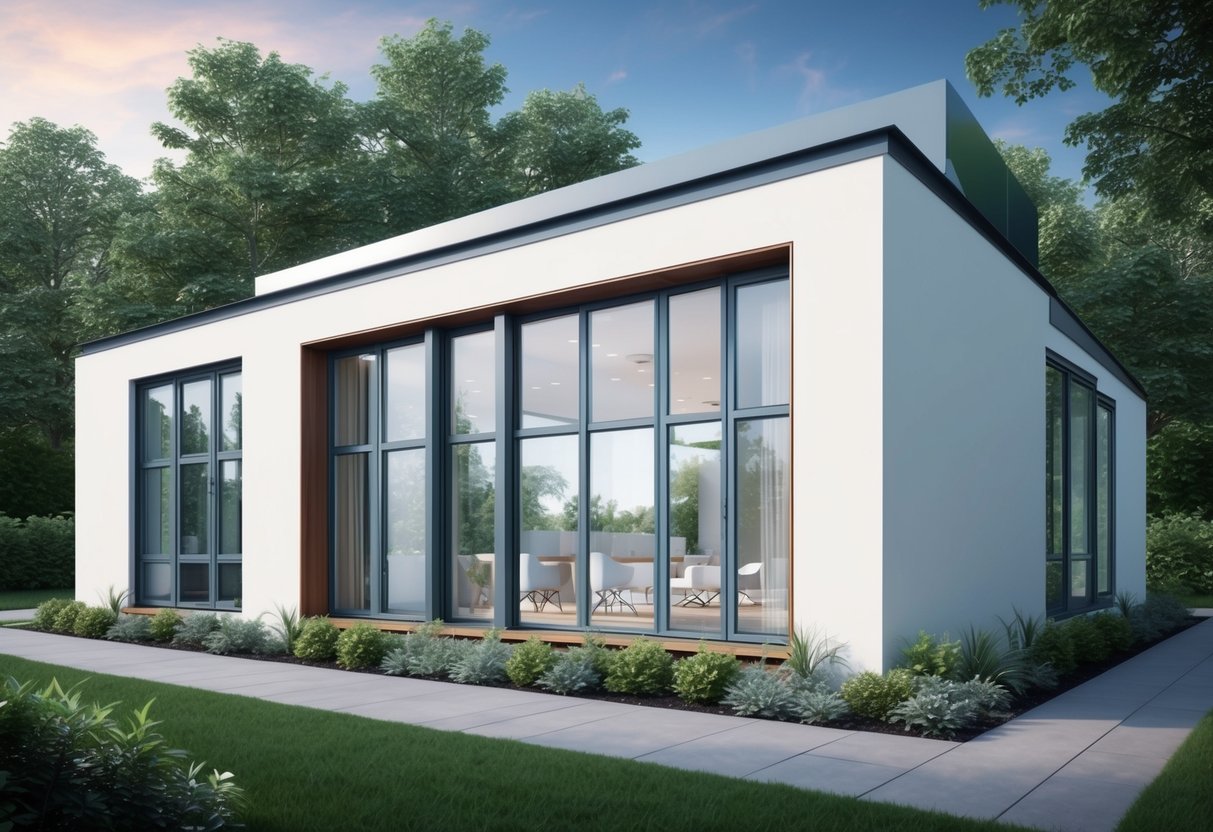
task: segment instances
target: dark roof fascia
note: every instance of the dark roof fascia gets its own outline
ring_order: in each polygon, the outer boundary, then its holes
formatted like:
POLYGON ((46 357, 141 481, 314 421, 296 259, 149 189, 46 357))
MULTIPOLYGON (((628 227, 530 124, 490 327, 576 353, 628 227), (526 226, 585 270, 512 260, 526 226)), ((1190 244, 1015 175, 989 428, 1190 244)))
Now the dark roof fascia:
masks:
POLYGON ((1078 316, 1062 299, 1056 289, 1041 272, 967 199, 956 185, 938 170, 920 150, 896 127, 889 127, 889 155, 963 218, 989 242, 997 248, 1027 276, 1048 294, 1050 299, 1049 319, 1052 325, 1086 351, 1119 380, 1146 401, 1147 395, 1144 387, 1107 347, 1103 345, 1078 316))
POLYGON ((680 183, 640 193, 610 202, 391 260, 312 281, 82 344, 81 355, 88 355, 306 299, 532 243, 695 202, 882 155, 888 154, 888 129, 880 129, 680 183))

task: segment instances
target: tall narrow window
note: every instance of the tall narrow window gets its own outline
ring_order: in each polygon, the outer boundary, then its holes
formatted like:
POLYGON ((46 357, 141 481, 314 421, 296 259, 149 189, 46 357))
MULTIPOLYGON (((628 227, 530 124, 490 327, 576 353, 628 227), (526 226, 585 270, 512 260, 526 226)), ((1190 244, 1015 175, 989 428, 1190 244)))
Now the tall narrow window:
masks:
POLYGON ((137 394, 139 403, 138 496, 136 600, 146 604, 215 607, 239 607, 241 602, 242 567, 242 379, 238 367, 190 373, 140 386, 137 394))

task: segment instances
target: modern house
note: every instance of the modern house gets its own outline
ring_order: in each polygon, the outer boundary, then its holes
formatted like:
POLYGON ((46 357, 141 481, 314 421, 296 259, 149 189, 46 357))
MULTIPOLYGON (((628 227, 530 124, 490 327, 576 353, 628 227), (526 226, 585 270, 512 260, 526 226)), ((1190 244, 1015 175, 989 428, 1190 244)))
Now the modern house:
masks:
POLYGON ((513 203, 259 278, 254 298, 85 345, 77 364, 77 596, 128 584, 138 605, 237 610, 251 617, 282 603, 308 613, 386 621, 444 621, 553 634, 586 629, 757 646, 810 626, 848 643, 853 666, 884 669, 915 632, 994 626, 1013 611, 1064 616, 1108 605, 1116 591, 1144 592, 1145 405, 1143 389, 1071 311, 1036 268, 1036 211, 955 91, 941 81, 513 203))

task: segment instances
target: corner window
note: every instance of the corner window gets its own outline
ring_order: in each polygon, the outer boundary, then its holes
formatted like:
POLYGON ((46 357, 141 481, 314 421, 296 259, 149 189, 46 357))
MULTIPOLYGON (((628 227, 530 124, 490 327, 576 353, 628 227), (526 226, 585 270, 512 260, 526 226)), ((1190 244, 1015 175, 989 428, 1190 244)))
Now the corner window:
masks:
POLYGON ((242 563, 242 375, 237 366, 181 374, 136 386, 137 414, 136 539, 135 600, 153 605, 235 608, 241 605, 242 563))
POLYGON ((1046 609, 1049 614, 1079 612, 1097 605, 1113 595, 1114 512, 1113 507, 1114 466, 1114 402, 1097 393, 1094 378, 1060 358, 1051 357, 1046 367, 1046 501, 1045 524, 1046 562, 1045 581, 1046 609))

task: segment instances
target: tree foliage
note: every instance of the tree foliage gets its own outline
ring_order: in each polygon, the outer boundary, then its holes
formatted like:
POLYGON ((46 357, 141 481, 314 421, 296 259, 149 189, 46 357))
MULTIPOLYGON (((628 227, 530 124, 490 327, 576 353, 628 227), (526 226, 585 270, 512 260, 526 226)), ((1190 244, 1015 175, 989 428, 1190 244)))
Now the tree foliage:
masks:
POLYGON ((1095 182, 1099 193, 1110 198, 1141 194, 1161 218, 1173 220, 1199 212, 1206 232, 1213 231, 1213 17, 1207 0, 981 0, 984 8, 1000 3, 1015 7, 1021 15, 1021 26, 1004 30, 966 56, 966 70, 981 95, 988 96, 998 89, 1019 103, 1074 87, 1074 65, 1088 66, 1094 86, 1115 100, 1104 110, 1079 116, 1067 127, 1065 142, 1089 148, 1083 172, 1095 182))

